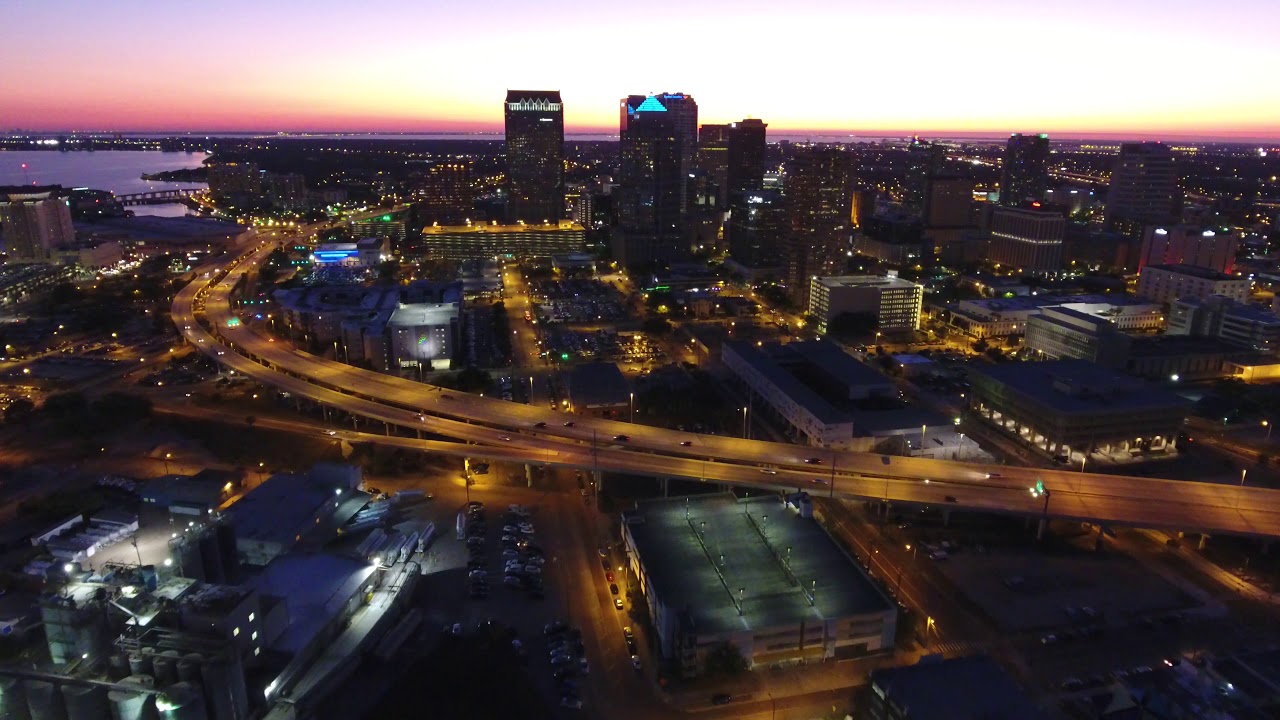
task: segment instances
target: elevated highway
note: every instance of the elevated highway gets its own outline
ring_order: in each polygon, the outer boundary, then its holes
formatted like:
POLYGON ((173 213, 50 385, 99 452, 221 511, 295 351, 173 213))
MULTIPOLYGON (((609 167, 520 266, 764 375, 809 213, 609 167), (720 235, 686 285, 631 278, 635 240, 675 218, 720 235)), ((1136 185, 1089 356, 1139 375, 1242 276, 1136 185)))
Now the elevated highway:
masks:
MULTIPOLYGON (((655 476, 700 479, 774 491, 800 488, 839 497, 913 503, 1148 528, 1267 537, 1280 536, 1280 491, 1049 469, 1024 468, 858 453, 684 432, 565 414, 548 409, 464 394, 338 363, 302 352, 257 333, 239 321, 231 306, 231 291, 243 273, 253 273, 275 246, 267 242, 192 281, 175 299, 172 318, 185 339, 223 365, 269 385, 353 415, 472 444, 456 450, 467 455, 655 476), (1039 483, 1050 492, 1036 497, 1028 490, 1039 483)), ((422 444, 420 448, 440 451, 442 446, 422 444)), ((406 445, 429 442, 405 437, 406 445)))

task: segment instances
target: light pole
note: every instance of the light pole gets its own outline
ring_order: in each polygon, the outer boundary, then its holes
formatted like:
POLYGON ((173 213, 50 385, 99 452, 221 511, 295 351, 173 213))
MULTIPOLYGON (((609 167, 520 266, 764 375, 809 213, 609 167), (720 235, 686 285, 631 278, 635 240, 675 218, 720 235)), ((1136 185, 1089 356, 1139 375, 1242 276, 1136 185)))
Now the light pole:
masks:
POLYGON ((1042 511, 1042 516, 1037 535, 1037 540, 1041 539, 1045 528, 1047 524, 1047 515, 1051 493, 1044 485, 1042 481, 1038 479, 1035 485, 1029 489, 1033 498, 1043 496, 1044 500, 1042 511))
POLYGON ((164 461, 165 471, 166 475, 170 474, 170 470, 169 461, 173 455, 170 453, 166 453, 164 457, 164 461))
POLYGON ((1083 474, 1085 471, 1085 465, 1087 461, 1087 452, 1082 450, 1081 471, 1083 474))
POLYGON ((742 409, 743 413, 743 439, 747 438, 748 434, 748 407, 744 406, 742 409))
POLYGON ((630 392, 629 395, 630 400, 629 404, 630 412, 630 417, 629 422, 634 424, 634 392, 630 392))
POLYGON ((1262 420, 1261 425, 1267 428, 1266 437, 1266 441, 1269 442, 1271 437, 1272 425, 1268 420, 1262 420))
POLYGON ((920 448, 922 457, 924 454, 926 439, 927 425, 922 424, 921 429, 921 444, 920 448))
POLYGON ((1247 473, 1247 468, 1242 468, 1241 472, 1241 476, 1240 487, 1244 487, 1247 473))

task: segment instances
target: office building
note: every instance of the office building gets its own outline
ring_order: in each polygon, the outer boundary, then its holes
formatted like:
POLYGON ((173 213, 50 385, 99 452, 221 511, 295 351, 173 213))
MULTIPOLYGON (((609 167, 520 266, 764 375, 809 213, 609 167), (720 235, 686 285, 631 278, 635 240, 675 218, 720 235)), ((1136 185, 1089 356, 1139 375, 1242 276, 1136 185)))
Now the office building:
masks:
POLYGON ((450 225, 461 225, 475 215, 475 189, 472 175, 473 167, 471 160, 452 159, 432 165, 425 171, 413 195, 422 200, 423 219, 429 224, 436 223, 450 225))
POLYGON ((564 377, 569 411, 577 414, 598 417, 627 419, 634 402, 633 389, 614 362, 589 362, 574 365, 564 377))
POLYGON ((679 170, 681 181, 681 212, 686 213, 688 196, 685 186, 687 179, 696 166, 698 142, 698 106, 693 96, 683 93, 662 92, 655 95, 630 95, 621 102, 620 138, 626 134, 640 108, 651 97, 664 108, 667 114, 666 119, 679 141, 680 147, 679 151, 680 157, 679 170))
POLYGON ((811 279, 808 310, 816 319, 818 332, 825 333, 833 320, 845 313, 875 316, 877 328, 885 332, 918 330, 923 297, 923 286, 896 277, 866 276, 837 276, 833 277, 815 277, 811 279))
POLYGON ((1238 241, 1232 234, 1190 225, 1171 225, 1167 226, 1147 226, 1144 231, 1138 266, 1139 274, 1146 265, 1187 265, 1229 274, 1234 270, 1238 241))
POLYGON ((1123 368, 1128 359, 1132 338, 1119 330, 1115 323, 1101 316, 1063 306, 1050 306, 1031 316, 1026 324, 1025 337, 1025 347, 1041 358, 1050 360, 1071 359, 1086 360, 1107 368, 1123 368))
POLYGON ((721 360, 752 401, 755 412, 767 411, 785 423, 790 437, 797 442, 813 446, 865 450, 870 446, 857 443, 854 416, 846 406, 848 402, 874 397, 889 398, 896 392, 890 379, 845 353, 836 343, 820 340, 784 344, 756 344, 740 341, 724 342, 721 347, 721 360))
POLYGON ((729 158, 730 126, 726 124, 703 124, 700 129, 695 160, 697 168, 706 174, 709 181, 717 187, 717 207, 727 208, 729 184, 728 176, 729 158))
POLYGON ((228 196, 236 194, 247 194, 256 195, 260 193, 262 188, 262 176, 256 163, 232 162, 207 165, 207 176, 210 193, 219 196, 228 196))
POLYGON ((1241 365, 1257 368, 1274 363, 1274 357, 1214 337, 1165 333, 1167 334, 1134 337, 1124 369, 1127 374, 1160 382, 1208 380, 1231 377, 1241 365))
POLYGON ((524 258, 581 252, 586 248, 586 228, 575 222, 563 220, 553 224, 493 225, 478 223, 450 226, 436 225, 423 227, 421 243, 423 254, 428 257, 454 260, 501 257, 524 258))
POLYGON ((899 212, 892 212, 863 218, 859 229, 853 234, 853 249, 857 254, 875 259, 898 268, 930 263, 933 258, 933 245, 926 238, 926 230, 921 220, 915 216, 899 212))
POLYGON ((737 265, 755 270, 766 268, 779 268, 782 263, 782 247, 788 231, 788 213, 782 193, 777 190, 750 190, 736 192, 731 195, 729 218, 725 230, 731 257, 737 265))
POLYGON ((1051 273, 1061 269, 1063 246, 1066 225, 1065 218, 1059 213, 1032 208, 1017 208, 999 207, 992 211, 989 224, 990 241, 988 258, 990 262, 1004 267, 1013 268, 1025 273, 1051 273))
POLYGON ((10 262, 46 262, 55 249, 74 245, 76 238, 69 206, 65 199, 53 195, 52 191, 25 192, 16 188, 0 195, 0 234, 4 241, 4 247, 10 262))
POLYGON ((507 198, 506 218, 509 224, 559 222, 564 210, 563 107, 559 91, 508 90, 504 106, 505 120, 506 164, 505 190, 507 198))
POLYGON ((407 227, 405 213, 401 211, 366 219, 354 220, 349 223, 349 230, 354 238, 359 239, 374 237, 385 238, 392 242, 392 248, 399 250, 407 239, 407 227))
POLYGON ((661 656, 678 667, 682 676, 693 677, 707 669, 708 656, 727 646, 738 652, 750 668, 859 657, 893 647, 897 608, 812 517, 810 500, 800 494, 784 506, 774 497, 735 498, 731 493, 645 501, 622 514, 622 536, 628 561, 647 605, 661 656))
POLYGON ((303 174, 288 174, 266 173, 266 180, 267 194, 273 208, 288 211, 304 210, 309 206, 310 196, 303 174))
POLYGON ((456 303, 416 303, 412 304, 401 304, 390 314, 385 327, 389 355, 386 365, 392 368, 426 368, 440 370, 448 370, 458 343, 460 306, 456 303))
POLYGON ((1102 318, 1112 323, 1122 332, 1156 332, 1164 327, 1164 309, 1161 303, 1145 301, 1118 294, 1111 295, 1030 295, 961 301, 948 305, 945 310, 947 323, 951 327, 975 339, 1004 337, 1026 333, 1030 318, 1048 307, 1062 307, 1102 318))
POLYGON ((1280 317, 1274 314, 1223 296, 1212 295, 1205 298, 1183 297, 1172 302, 1168 322, 1168 334, 1173 335, 1186 335, 1214 337, 1241 347, 1262 351, 1274 351, 1280 349, 1280 317))
POLYGON ((621 158, 618 187, 614 194, 618 223, 613 232, 614 258, 627 266, 655 263, 665 263, 685 257, 689 249, 683 233, 683 195, 686 177, 681 170, 684 159, 684 119, 674 117, 656 96, 650 96, 636 106, 630 106, 633 98, 624 100, 625 129, 620 139, 621 158))
POLYGON ((1177 435, 1190 408, 1190 402, 1179 395, 1084 360, 1063 360, 1034 363, 1008 363, 971 368, 972 391, 968 399, 970 410, 1003 431, 1063 462, 1080 464, 1088 454, 1136 454, 1144 452, 1165 452, 1174 448, 1177 435))
POLYGON ((389 239, 381 237, 364 237, 354 243, 346 242, 324 243, 317 245, 311 255, 311 261, 317 265, 326 265, 371 268, 391 258, 391 253, 389 239))
POLYGON ((923 656, 915 665, 872 670, 870 674, 871 692, 867 693, 868 706, 865 720, 1040 720, 1045 717, 1030 697, 998 663, 986 655, 979 655, 944 659, 939 655, 923 656))
POLYGON ((790 217, 790 231, 783 248, 784 278, 788 291, 801 307, 808 306, 809 278, 842 269, 845 256, 851 248, 851 217, 852 213, 851 162, 849 154, 837 147, 798 147, 786 167, 785 191, 790 217))
POLYGON ((1124 143, 1113 166, 1109 182, 1106 206, 1106 228, 1126 235, 1138 237, 1146 225, 1165 225, 1178 223, 1182 199, 1174 157, 1170 148, 1160 143, 1124 143))
POLYGON ((1220 295, 1241 303, 1247 302, 1252 281, 1246 277, 1238 277, 1213 270, 1185 265, 1146 265, 1139 276, 1135 293, 1139 297, 1167 305, 1184 298, 1205 299, 1214 295, 1220 295))
POLYGON ((974 184, 973 180, 965 176, 936 173, 927 178, 921 218, 926 228, 933 231, 968 228, 973 226, 973 196, 974 184))
POLYGON ((728 134, 727 181, 729 193, 759 190, 763 188, 767 125, 759 119, 747 119, 729 124, 728 134))
POLYGON ((906 169, 903 184, 903 199, 909 213, 920 214, 923 210, 929 176, 942 172, 945 161, 945 148, 941 145, 921 140, 917 137, 913 139, 907 149, 906 169))
POLYGON ((1003 161, 1000 189, 1000 204, 1007 206, 1018 206, 1032 201, 1039 202, 1044 200, 1048 186, 1049 137, 1045 134, 1029 135, 1014 133, 1008 141, 1003 161))

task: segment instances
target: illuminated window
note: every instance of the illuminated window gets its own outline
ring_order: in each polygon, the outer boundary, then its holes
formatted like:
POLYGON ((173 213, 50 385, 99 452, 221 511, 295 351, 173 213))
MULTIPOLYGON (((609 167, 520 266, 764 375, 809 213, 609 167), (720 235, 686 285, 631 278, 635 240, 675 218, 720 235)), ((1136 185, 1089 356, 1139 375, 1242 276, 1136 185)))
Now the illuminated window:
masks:
POLYGON ((238 636, 240 633, 240 629, 241 628, 237 627, 233 629, 233 636, 238 636))
POLYGON ((255 613, 250 613, 248 616, 248 621, 252 622, 253 621, 255 620, 255 613))

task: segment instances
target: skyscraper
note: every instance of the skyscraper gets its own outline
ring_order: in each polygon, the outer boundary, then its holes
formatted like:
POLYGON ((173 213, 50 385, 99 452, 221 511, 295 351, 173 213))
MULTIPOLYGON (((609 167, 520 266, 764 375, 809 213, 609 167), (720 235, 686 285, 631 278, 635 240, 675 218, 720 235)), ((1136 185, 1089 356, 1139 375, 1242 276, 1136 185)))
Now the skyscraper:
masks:
POLYGON ((634 119, 638 108, 651 98, 657 101, 667 112, 667 120, 681 141, 680 158, 680 171, 682 180, 681 201, 681 212, 687 209, 687 194, 683 186, 696 164, 698 136, 698 106, 693 96, 683 93, 664 92, 654 95, 630 95, 622 103, 620 117, 620 136, 627 131, 634 119))
POLYGON ((1175 224, 1179 218, 1181 207, 1181 198, 1174 158, 1170 149, 1160 142, 1124 143, 1113 167, 1109 183, 1106 207, 1106 227, 1134 237, 1141 233, 1145 224, 1175 224))
POLYGON ((1000 204, 1007 206, 1016 206, 1028 201, 1043 201, 1048 188, 1048 175, 1047 170, 1049 151, 1049 139, 1047 134, 1029 135, 1014 133, 1008 141, 1003 162, 1000 190, 1000 204))
POLYGON ((523 222, 530 223, 556 222, 562 217, 564 201, 563 108, 559 91, 508 90, 505 105, 507 219, 509 223, 523 222))
POLYGON ((707 174, 709 180, 718 187, 718 206, 723 209, 728 205, 728 181, 730 126, 726 124, 703 124, 700 129, 695 161, 698 168, 707 174))
POLYGON ((731 257, 740 265, 750 269, 776 267, 782 263, 782 246, 788 230, 788 213, 782 194, 776 190, 745 190, 732 193, 730 201, 731 212, 725 234, 727 238, 731 257))
POLYGON ((810 277, 817 275, 838 274, 835 259, 848 250, 852 209, 851 162, 849 154, 836 147, 798 148, 786 167, 785 188, 790 225, 783 249, 784 275, 788 290, 801 307, 807 307, 810 277))
POLYGON ((463 159, 453 159, 437 163, 426 170, 414 192, 415 196, 423 199, 423 219, 428 222, 438 222, 442 224, 460 224, 474 216, 475 192, 472 177, 472 161, 463 159))
POLYGON ((619 184, 615 192, 618 225, 613 229, 614 258, 629 266, 654 262, 668 262, 687 255, 688 243, 683 239, 682 215, 686 174, 681 171, 684 154, 683 126, 654 95, 632 106, 629 98, 623 100, 623 111, 628 118, 620 138, 619 184))
POLYGON ((1015 268, 1028 273, 1045 273, 1060 270, 1062 266, 1063 240, 1065 233, 1065 218, 1058 212, 1027 208, 1009 208, 997 207, 992 212, 990 222, 991 237, 988 258, 991 262, 1015 268))
POLYGON ((54 196, 49 190, 32 192, 28 189, 21 190, 15 189, 0 194, 0 235, 3 235, 5 248, 11 262, 46 262, 52 249, 73 244, 75 237, 69 206, 65 200, 54 196))
POLYGON ((940 145, 921 140, 917 137, 913 139, 907 150, 908 156, 903 186, 904 190, 904 203, 909 212, 922 213, 929 175, 942 171, 945 158, 945 148, 940 145))
POLYGON ((736 192, 758 190, 763 189, 764 162, 766 146, 766 124, 758 119, 746 119, 729 124, 728 138, 726 179, 730 195, 736 192))

